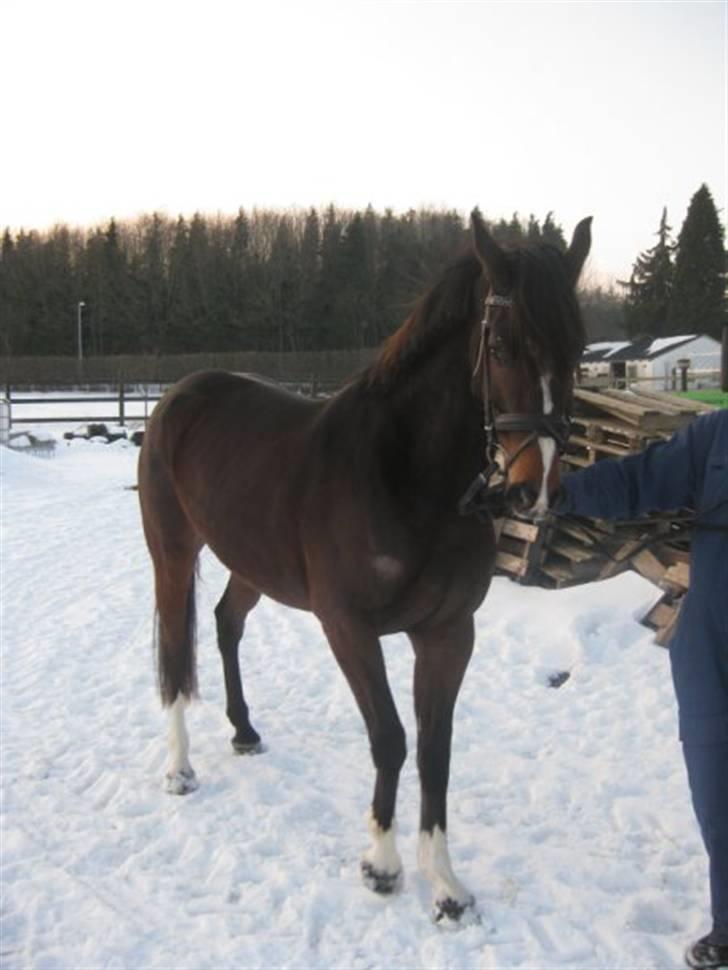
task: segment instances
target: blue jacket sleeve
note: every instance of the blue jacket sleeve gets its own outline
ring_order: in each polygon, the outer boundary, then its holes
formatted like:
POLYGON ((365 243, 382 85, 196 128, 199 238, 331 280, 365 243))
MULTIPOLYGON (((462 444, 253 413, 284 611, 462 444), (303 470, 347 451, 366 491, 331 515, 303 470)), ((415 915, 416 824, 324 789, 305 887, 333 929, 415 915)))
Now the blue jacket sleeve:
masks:
POLYGON ((654 443, 638 454, 619 459, 604 459, 585 469, 566 475, 563 480, 563 495, 556 508, 559 514, 571 513, 590 517, 610 519, 631 519, 651 511, 663 511, 695 506, 714 429, 712 416, 698 418, 672 436, 668 441, 654 443))

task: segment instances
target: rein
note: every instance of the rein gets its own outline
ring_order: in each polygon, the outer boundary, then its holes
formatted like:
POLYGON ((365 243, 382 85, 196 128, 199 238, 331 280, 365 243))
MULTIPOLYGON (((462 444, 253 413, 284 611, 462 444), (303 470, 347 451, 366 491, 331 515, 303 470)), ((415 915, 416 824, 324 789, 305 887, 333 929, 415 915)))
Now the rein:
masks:
POLYGON ((481 370, 481 389, 484 414, 484 429, 486 437, 486 466, 476 477, 459 501, 458 510, 461 515, 474 513, 480 517, 504 511, 505 484, 509 470, 520 454, 541 437, 550 437, 556 442, 558 453, 563 454, 570 431, 570 422, 567 416, 555 414, 507 412, 496 414, 491 396, 489 371, 490 359, 489 337, 491 328, 491 309, 495 307, 513 308, 514 302, 512 298, 490 293, 485 299, 479 346, 473 377, 481 370), (509 454, 497 438, 499 432, 528 432, 527 436, 514 453, 509 454), (499 451, 504 458, 503 465, 499 464, 497 457, 499 451), (499 480, 494 486, 489 483, 496 474, 499 480))

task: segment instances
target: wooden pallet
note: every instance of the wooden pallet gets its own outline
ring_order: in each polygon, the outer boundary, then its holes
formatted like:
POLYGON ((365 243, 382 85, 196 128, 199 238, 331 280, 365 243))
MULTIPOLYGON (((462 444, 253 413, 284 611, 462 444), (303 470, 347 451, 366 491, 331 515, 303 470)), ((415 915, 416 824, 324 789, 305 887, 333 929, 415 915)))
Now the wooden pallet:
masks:
POLYGON ((613 390, 598 391, 578 386, 574 391, 574 414, 572 418, 573 431, 569 439, 568 449, 562 460, 567 467, 585 467, 605 457, 620 457, 641 451, 653 441, 665 439, 704 410, 710 410, 711 406, 656 392, 633 392, 613 390))
POLYGON ((667 515, 633 523, 617 523, 571 517, 550 518, 539 526, 510 519, 497 520, 496 531, 499 538, 495 571, 523 585, 560 589, 608 578, 628 570, 634 570, 666 591, 643 622, 657 631, 656 642, 665 645, 671 636, 684 595, 689 586, 689 535, 684 519, 675 519, 667 515))
POLYGON ((684 550, 671 550, 667 545, 661 548, 663 558, 671 557, 672 563, 665 568, 659 584, 665 591, 662 596, 640 622, 656 631, 655 641, 658 645, 667 646, 675 631, 680 613, 689 585, 690 578, 689 555, 687 561, 681 558, 684 554, 684 550))
POLYGON ((664 401, 632 392, 612 390, 596 391, 577 386, 573 392, 576 413, 585 415, 610 416, 617 419, 622 423, 647 431, 662 431, 675 430, 683 426, 697 413, 696 409, 687 410, 674 405, 671 399, 664 401))
POLYGON ((686 398, 679 397, 673 394, 649 390, 641 390, 637 392, 628 392, 644 400, 654 402, 662 409, 667 407, 681 411, 691 416, 715 410, 715 406, 708 403, 686 398))
MULTIPOLYGON (((665 590, 663 596, 642 622, 656 630, 656 642, 666 644, 674 629, 681 604, 689 584, 689 520, 683 516, 662 515, 632 522, 612 522, 574 517, 550 517, 540 526, 505 518, 497 523, 498 545, 496 571, 522 584, 554 589, 607 578, 629 569, 636 571, 665 590)), ((664 439, 711 406, 657 392, 596 391, 577 387, 574 392, 575 415, 567 453, 561 458, 566 467, 583 467, 607 457, 621 457, 639 452, 653 441, 664 439)))

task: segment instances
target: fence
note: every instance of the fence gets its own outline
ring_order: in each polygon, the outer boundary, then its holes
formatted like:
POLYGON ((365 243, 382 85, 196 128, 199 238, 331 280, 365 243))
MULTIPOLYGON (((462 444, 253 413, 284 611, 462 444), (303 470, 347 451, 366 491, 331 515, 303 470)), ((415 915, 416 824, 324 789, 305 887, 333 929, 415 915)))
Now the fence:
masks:
POLYGON ((719 388, 721 384, 721 372, 717 370, 707 371, 674 370, 670 375, 646 376, 635 374, 626 374, 620 375, 589 372, 584 369, 580 375, 579 383, 588 386, 623 390, 628 389, 637 390, 641 387, 658 391, 676 391, 695 390, 707 388, 719 388))
MULTIPOLYGON (((121 382, 111 392, 102 390, 82 394, 75 385, 68 386, 67 393, 52 393, 41 397, 24 395, 17 386, 6 388, 6 399, 0 399, 0 431, 4 413, 7 424, 5 441, 13 425, 31 425, 51 423, 70 424, 112 423, 124 426, 129 422, 145 425, 155 403, 162 398, 164 384, 128 384, 121 382)), ((325 396, 335 390, 338 385, 323 382, 313 378, 307 381, 285 380, 276 383, 287 390, 310 397, 325 396)), ((58 389, 59 382, 53 381, 54 391, 58 389)))
POLYGON ((0 357, 0 386, 21 386, 48 389, 54 387, 132 384, 150 385, 157 384, 168 385, 193 372, 203 370, 224 370, 259 374, 280 382, 305 382, 336 386, 371 362, 377 351, 365 348, 358 350, 346 350, 322 352, 272 353, 243 352, 239 353, 160 356, 149 355, 102 357, 88 357, 81 361, 67 357, 0 357))
POLYGON ((115 393, 73 394, 33 397, 14 395, 12 389, 8 389, 6 403, 8 414, 8 427, 21 424, 72 423, 112 423, 124 426, 129 419, 146 422, 152 406, 161 398, 161 392, 154 393, 146 389, 142 392, 131 390, 121 383, 115 393), (68 408, 69 413, 57 413, 59 407, 74 406, 68 408), (103 410, 96 405, 106 406, 102 413, 96 413, 103 410), (135 407, 136 403, 142 405, 141 409, 135 407))

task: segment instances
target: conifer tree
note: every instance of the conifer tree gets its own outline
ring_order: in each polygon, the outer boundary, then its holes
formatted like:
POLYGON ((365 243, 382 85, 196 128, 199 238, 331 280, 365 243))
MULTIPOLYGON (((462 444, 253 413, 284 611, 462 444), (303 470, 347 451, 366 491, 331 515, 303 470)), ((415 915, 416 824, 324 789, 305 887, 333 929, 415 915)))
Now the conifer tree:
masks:
POLYGON ((301 294, 301 319, 299 325, 300 345, 305 349, 312 349, 316 327, 316 295, 319 277, 321 256, 320 250, 321 242, 321 231, 319 215, 316 209, 311 208, 305 218, 300 250, 301 294))
POLYGON ((673 291, 667 323, 667 332, 671 334, 701 333, 720 338, 722 329, 727 320, 726 305, 726 252, 724 246, 724 233, 713 198, 707 186, 703 183, 692 198, 678 238, 673 291))
POLYGON ((165 269, 164 240, 164 229, 162 219, 156 212, 144 226, 142 248, 139 272, 143 285, 142 303, 144 318, 144 344, 146 348, 158 353, 164 344, 167 323, 168 297, 165 269))
POLYGON ((530 213, 526 231, 526 239, 529 244, 535 244, 539 242, 541 238, 541 229, 538 221, 534 215, 530 213))
POLYGON ((317 347, 324 349, 336 345, 336 296, 340 283, 340 253, 342 230, 341 215, 331 204, 326 210, 321 235, 321 256, 318 283, 315 301, 314 320, 315 331, 314 338, 317 347))
POLYGON ((300 314, 300 258, 290 217, 286 213, 279 218, 270 256, 269 288, 266 295, 269 306, 270 317, 275 329, 275 350, 280 351, 294 351, 298 349, 297 334, 297 325, 300 314))
POLYGON ((8 355, 21 351, 23 345, 24 335, 23 315, 21 310, 22 288, 18 278, 15 240, 7 227, 4 232, 0 249, 0 318, 3 322, 0 339, 0 352, 8 355))
POLYGON ((555 222, 553 212, 549 211, 547 214, 541 229, 541 241, 550 244, 563 251, 567 249, 566 241, 561 226, 555 222))
POLYGON ((633 337, 643 334, 659 337, 668 333, 667 324, 672 294, 674 276, 673 253, 675 247, 670 236, 672 230, 667 221, 667 211, 664 207, 657 234, 658 240, 655 246, 638 255, 633 267, 629 282, 620 284, 626 288, 625 309, 625 321, 628 334, 633 337))

